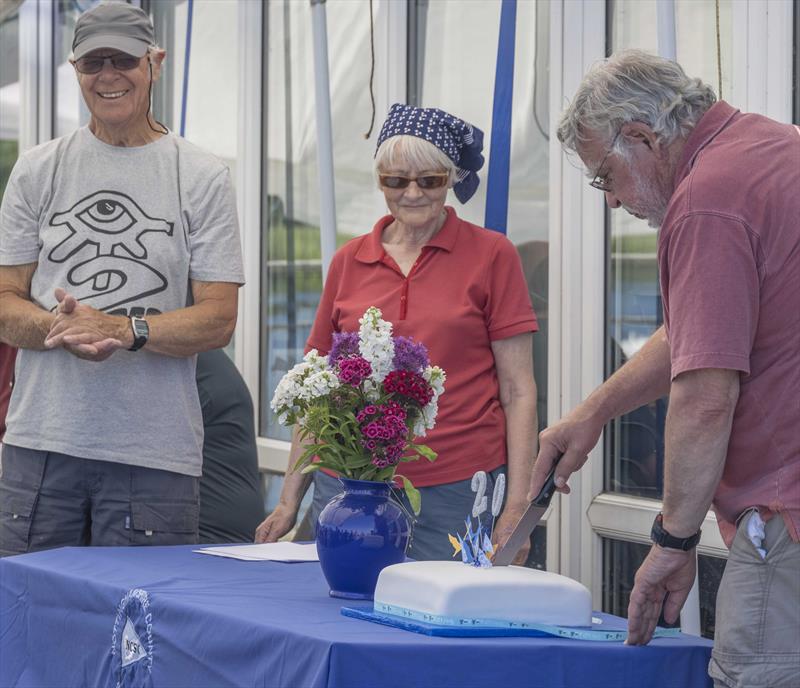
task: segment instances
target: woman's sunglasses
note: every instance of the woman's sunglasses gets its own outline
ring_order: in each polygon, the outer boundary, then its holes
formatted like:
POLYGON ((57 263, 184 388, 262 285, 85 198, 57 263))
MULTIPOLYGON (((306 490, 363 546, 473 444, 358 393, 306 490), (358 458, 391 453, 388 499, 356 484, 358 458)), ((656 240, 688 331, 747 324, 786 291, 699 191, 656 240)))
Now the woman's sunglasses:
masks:
POLYGON ((87 74, 96 74, 102 71, 106 61, 110 61, 114 69, 121 71, 129 71, 135 68, 140 64, 141 57, 136 57, 123 53, 119 53, 110 56, 102 57, 82 57, 74 62, 76 68, 80 73, 87 74))
POLYGON ((432 174, 416 177, 408 177, 396 175, 382 174, 379 175, 380 186, 391 189, 404 189, 408 187, 413 180, 420 189, 426 190, 437 189, 446 185, 449 180, 449 173, 440 173, 438 174, 432 174))

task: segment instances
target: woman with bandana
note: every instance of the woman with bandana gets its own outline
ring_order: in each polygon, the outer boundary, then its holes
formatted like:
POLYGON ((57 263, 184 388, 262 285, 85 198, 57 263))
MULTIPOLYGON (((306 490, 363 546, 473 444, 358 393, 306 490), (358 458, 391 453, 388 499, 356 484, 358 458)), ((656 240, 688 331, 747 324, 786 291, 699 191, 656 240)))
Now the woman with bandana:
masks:
MULTIPOLYGON (((444 205, 450 188, 461 203, 466 203, 477 190, 483 137, 481 130, 440 110, 397 104, 393 105, 379 135, 374 171, 390 212, 370 232, 347 243, 334 255, 306 349, 329 353, 333 332, 358 331, 358 319, 370 305, 379 307, 395 333, 426 345, 431 361, 445 370, 447 377, 435 427, 424 440, 439 455, 433 464, 422 460, 405 464, 402 471, 422 493, 422 510, 415 523, 408 556, 417 559, 449 559, 453 553, 447 535, 461 531, 475 499, 470 480, 476 471, 486 471, 489 497, 499 474, 507 474, 506 503, 494 529, 496 543, 505 540, 527 505, 526 493, 537 444, 536 388, 533 373, 532 338, 537 326, 517 250, 505 236, 461 220, 453 207, 444 205)), ((289 457, 289 467, 278 506, 256 531, 256 542, 273 542, 294 527, 301 499, 313 478, 291 470, 303 448, 295 437, 289 457)), ((310 513, 313 524, 325 504, 340 491, 338 479, 318 471, 313 474, 314 498, 310 513)), ((529 551, 527 546, 518 553, 516 563, 524 562, 529 551)))

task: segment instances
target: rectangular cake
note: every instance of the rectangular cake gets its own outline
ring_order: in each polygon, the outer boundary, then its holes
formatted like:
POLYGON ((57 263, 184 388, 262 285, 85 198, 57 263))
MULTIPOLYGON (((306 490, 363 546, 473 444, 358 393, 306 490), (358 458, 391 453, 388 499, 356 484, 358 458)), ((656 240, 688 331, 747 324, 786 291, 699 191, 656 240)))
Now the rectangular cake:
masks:
POLYGON ((591 594, 585 586, 563 575, 517 566, 477 567, 459 562, 437 561, 398 563, 383 569, 379 576, 374 597, 374 610, 380 613, 409 618, 440 625, 477 625, 492 626, 538 624, 561 626, 591 626, 591 594))

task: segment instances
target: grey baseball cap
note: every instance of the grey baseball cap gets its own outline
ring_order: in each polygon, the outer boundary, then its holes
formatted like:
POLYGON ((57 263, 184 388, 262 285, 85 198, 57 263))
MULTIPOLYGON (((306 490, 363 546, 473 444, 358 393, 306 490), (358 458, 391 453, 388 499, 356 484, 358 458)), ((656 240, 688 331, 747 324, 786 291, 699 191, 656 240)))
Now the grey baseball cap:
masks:
POLYGON ((81 14, 76 22, 72 47, 74 60, 79 59, 92 51, 103 48, 112 48, 137 57, 143 56, 147 51, 148 47, 155 44, 154 28, 149 16, 140 8, 124 2, 104 2, 81 14))

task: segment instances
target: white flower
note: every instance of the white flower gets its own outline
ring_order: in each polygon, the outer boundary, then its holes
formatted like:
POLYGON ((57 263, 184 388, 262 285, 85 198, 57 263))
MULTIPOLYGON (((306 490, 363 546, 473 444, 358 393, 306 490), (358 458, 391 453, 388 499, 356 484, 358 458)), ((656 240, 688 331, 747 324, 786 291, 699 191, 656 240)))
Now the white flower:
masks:
MULTIPOLYGON (((313 349, 304 356, 303 361, 297 364, 285 374, 277 386, 270 406, 278 415, 278 422, 285 425, 290 423, 290 416, 296 416, 302 412, 303 403, 326 394, 340 385, 338 379, 329 366, 326 357, 320 356, 317 350, 313 349)), ((298 422, 302 425, 302 418, 298 418, 298 422)))
POLYGON ((444 391, 444 384, 446 379, 446 375, 444 370, 437 366, 428 366, 422 373, 423 377, 431 386, 433 393, 432 397, 428 404, 422 408, 422 415, 415 421, 414 432, 420 436, 425 436, 425 429, 433 429, 438 411, 438 399, 444 391), (418 428, 422 428, 422 432, 418 432, 418 428))
POLYGON ((361 354, 370 364, 372 369, 371 380, 380 385, 393 367, 394 351, 394 345, 392 337, 392 324, 382 319, 380 310, 375 307, 370 307, 359 320, 359 349, 361 354))

